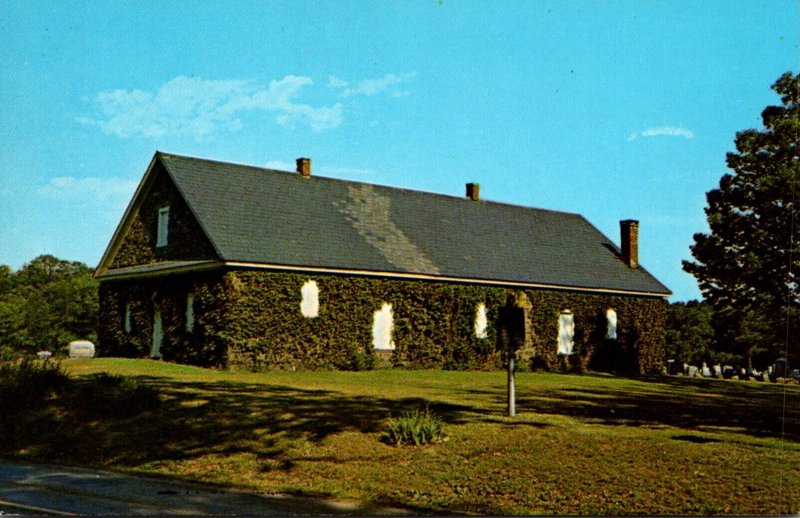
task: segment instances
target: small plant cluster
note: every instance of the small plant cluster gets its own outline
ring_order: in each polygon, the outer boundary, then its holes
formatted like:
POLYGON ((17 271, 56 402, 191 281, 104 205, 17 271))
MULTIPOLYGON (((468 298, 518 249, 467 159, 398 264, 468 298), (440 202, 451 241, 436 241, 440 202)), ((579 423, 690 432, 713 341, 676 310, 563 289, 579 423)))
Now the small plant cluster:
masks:
POLYGON ((440 442, 445 439, 443 421, 426 407, 424 410, 418 409, 407 412, 400 417, 391 419, 383 436, 385 442, 398 446, 409 445, 417 446, 440 442))
POLYGON ((359 371, 372 370, 376 367, 377 359, 375 355, 370 351, 366 351, 357 346, 351 346, 345 358, 335 366, 341 370, 352 371, 359 371))

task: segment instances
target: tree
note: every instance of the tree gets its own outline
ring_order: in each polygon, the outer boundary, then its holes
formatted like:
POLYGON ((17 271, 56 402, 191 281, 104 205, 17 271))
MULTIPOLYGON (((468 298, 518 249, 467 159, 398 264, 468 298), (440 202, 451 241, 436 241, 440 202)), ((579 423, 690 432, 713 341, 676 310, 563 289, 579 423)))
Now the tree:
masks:
POLYGON ((92 275, 92 270, 82 263, 61 260, 49 255, 43 255, 24 265, 19 271, 14 273, 6 266, 0 266, 0 355, 23 352, 34 352, 40 349, 54 350, 65 345, 70 341, 81 338, 95 340, 98 308, 97 282, 92 275))
POLYGON ((699 366, 704 361, 711 364, 715 359, 712 349, 714 342, 714 331, 712 327, 712 317, 713 313, 710 305, 704 302, 690 301, 688 303, 678 302, 669 305, 667 309, 665 341, 668 358, 677 360, 683 363, 699 366))
MULTIPOLYGON (((684 270, 696 277, 702 292, 715 311, 714 326, 718 339, 734 353, 740 354, 751 367, 755 351, 766 349, 765 357, 777 358, 787 344, 787 333, 797 328, 797 307, 800 300, 800 243, 798 239, 798 211, 796 199, 800 194, 798 144, 800 137, 800 76, 787 72, 776 81, 772 89, 781 96, 782 106, 768 106, 762 113, 764 130, 750 129, 737 133, 735 140, 736 152, 727 153, 727 165, 733 172, 722 177, 718 188, 708 191, 706 212, 710 233, 696 233, 691 249, 695 262, 683 261, 684 270)), ((791 344, 791 354, 798 360, 798 346, 795 339, 791 344)))

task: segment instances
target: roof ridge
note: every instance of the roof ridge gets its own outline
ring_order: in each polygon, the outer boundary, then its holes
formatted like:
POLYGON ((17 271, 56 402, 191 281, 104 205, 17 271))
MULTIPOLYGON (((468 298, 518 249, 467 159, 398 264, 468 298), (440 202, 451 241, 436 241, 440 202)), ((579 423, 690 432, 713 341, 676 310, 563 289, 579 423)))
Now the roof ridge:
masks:
MULTIPOLYGON (((448 198, 469 203, 477 203, 469 198, 455 195, 388 185, 324 176, 312 175, 305 180, 339 182, 354 185, 363 185, 396 191, 403 191, 416 194, 448 198)), ((255 171, 262 171, 286 174, 296 174, 296 172, 258 166, 236 162, 232 162, 164 152, 156 150, 156 155, 163 157, 170 157, 187 160, 203 162, 209 164, 239 167, 255 171)), ((579 217, 583 217, 580 213, 532 206, 494 200, 481 199, 476 202, 501 206, 579 217)))

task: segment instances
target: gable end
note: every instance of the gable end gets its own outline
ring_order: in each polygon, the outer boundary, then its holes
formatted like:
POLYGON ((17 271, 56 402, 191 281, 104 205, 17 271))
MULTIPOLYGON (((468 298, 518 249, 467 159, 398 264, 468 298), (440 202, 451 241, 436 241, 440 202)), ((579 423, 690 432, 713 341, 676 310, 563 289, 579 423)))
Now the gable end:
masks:
POLYGON ((101 275, 110 269, 116 269, 167 261, 206 260, 216 260, 219 256, 167 171, 156 155, 114 236, 98 268, 96 275, 101 275))

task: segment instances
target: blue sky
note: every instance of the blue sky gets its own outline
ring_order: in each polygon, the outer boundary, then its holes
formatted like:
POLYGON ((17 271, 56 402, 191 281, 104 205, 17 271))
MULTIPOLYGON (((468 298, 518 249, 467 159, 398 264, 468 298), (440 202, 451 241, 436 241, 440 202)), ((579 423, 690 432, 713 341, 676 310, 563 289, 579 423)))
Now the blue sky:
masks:
POLYGON ((693 277, 680 270, 695 232, 705 231, 705 192, 717 185, 737 131, 760 126, 763 107, 780 102, 769 86, 784 72, 799 68, 800 16, 797 1, 648 1, 644 2, 528 1, 238 2, 136 0, 131 2, 0 2, 0 98, 4 99, 0 124, 0 262, 16 269, 42 253, 96 265, 155 150, 292 170, 297 156, 312 157, 314 174, 461 196, 466 182, 480 182, 483 199, 580 213, 618 243, 620 219, 640 219, 640 261, 682 300, 701 297, 693 277))

